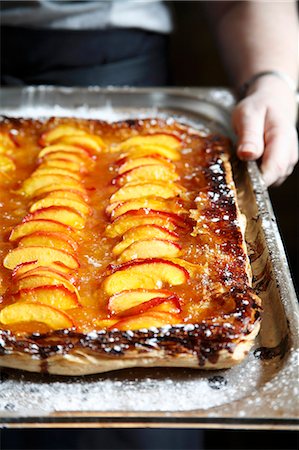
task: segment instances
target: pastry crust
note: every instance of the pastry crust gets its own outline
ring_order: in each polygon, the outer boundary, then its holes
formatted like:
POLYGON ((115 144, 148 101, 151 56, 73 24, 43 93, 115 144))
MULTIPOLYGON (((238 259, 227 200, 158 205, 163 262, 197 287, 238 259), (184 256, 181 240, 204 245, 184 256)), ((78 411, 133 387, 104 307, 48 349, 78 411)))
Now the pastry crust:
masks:
MULTIPOLYGON (((117 135, 118 142, 133 136, 160 132, 183 136, 197 137, 212 147, 211 162, 208 167, 203 169, 209 184, 209 191, 215 195, 215 205, 220 208, 215 213, 228 214, 231 221, 231 227, 225 228, 224 239, 234 238, 235 246, 235 257, 241 261, 239 266, 233 265, 240 276, 235 285, 225 280, 226 291, 219 291, 225 302, 233 301, 234 308, 229 311, 207 317, 197 323, 173 324, 155 328, 136 330, 99 329, 83 332, 77 329, 70 329, 31 333, 20 333, 5 328, 0 331, 0 365, 4 367, 63 375, 80 375, 98 373, 132 367, 183 367, 207 369, 217 369, 228 368, 242 361, 250 349, 259 330, 261 305, 259 297, 255 295, 251 288, 251 270, 244 237, 246 224, 246 218, 240 211, 237 204, 237 197, 228 156, 229 143, 226 139, 212 135, 207 137, 201 137, 196 131, 175 122, 168 124, 161 120, 126 121, 113 124, 108 124, 103 122, 68 119, 51 119, 46 122, 12 119, 6 119, 3 125, 4 131, 13 127, 25 133, 32 130, 40 135, 46 130, 63 124, 87 127, 95 134, 100 130, 103 137, 117 135), (219 182, 219 169, 221 169, 221 179, 219 182)), ((203 215, 200 200, 189 215, 193 221, 193 235, 196 240, 202 231, 203 215)), ((211 220, 221 220, 214 215, 211 220)))
MULTIPOLYGON (((220 342, 212 344, 207 341, 201 341, 199 347, 194 350, 197 345, 184 347, 183 342, 187 340, 194 341, 193 333, 184 331, 177 334, 178 328, 171 328, 166 332, 170 335, 169 342, 170 352, 157 338, 155 346, 152 342, 155 338, 155 333, 149 333, 149 337, 137 336, 144 344, 139 344, 132 350, 122 347, 120 351, 117 344, 113 348, 106 342, 104 351, 99 352, 97 347, 102 341, 102 335, 93 338, 93 346, 87 349, 81 341, 77 348, 67 351, 66 344, 61 343, 65 348, 61 354, 53 349, 53 353, 48 356, 42 356, 42 352, 49 346, 40 345, 40 354, 34 353, 32 348, 28 347, 28 352, 13 350, 7 352, 1 356, 1 366, 29 371, 61 375, 82 375, 93 374, 134 367, 182 367, 196 369, 226 369, 240 363, 248 353, 259 330, 259 326, 257 322, 252 331, 241 340, 233 343, 224 344, 220 342), (172 335, 181 340, 180 345, 174 346, 170 336, 172 335)), ((7 348, 12 348, 10 339, 5 338, 7 348)), ((108 335, 112 337, 116 333, 106 332, 106 340, 108 335)), ((89 339, 84 335, 83 340, 89 339)), ((163 330, 159 334, 163 337, 163 330)))

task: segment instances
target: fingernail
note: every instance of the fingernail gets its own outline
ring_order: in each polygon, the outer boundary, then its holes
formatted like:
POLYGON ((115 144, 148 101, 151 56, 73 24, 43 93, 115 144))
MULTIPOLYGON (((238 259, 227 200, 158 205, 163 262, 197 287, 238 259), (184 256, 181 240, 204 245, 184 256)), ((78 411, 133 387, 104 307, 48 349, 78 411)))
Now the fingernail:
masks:
POLYGON ((256 159, 256 155, 257 149, 255 145, 251 143, 247 144, 242 144, 238 146, 237 152, 240 159, 245 160, 252 160, 256 159))

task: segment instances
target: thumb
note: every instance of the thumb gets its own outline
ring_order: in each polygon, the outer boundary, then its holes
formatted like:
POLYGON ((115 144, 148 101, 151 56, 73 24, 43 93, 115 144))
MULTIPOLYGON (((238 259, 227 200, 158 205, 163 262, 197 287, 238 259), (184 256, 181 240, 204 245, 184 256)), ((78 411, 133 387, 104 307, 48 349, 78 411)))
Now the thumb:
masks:
POLYGON ((238 137, 237 152, 238 157, 243 160, 255 160, 260 158, 264 151, 264 134, 265 112, 262 108, 260 109, 252 108, 245 100, 237 106, 233 114, 233 124, 238 137))

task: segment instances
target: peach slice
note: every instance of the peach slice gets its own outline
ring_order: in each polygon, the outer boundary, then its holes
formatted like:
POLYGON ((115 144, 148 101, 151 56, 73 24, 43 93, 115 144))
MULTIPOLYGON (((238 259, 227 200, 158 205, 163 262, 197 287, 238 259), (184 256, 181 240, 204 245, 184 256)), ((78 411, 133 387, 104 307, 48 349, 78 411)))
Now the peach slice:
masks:
POLYGON ((68 176, 56 174, 57 175, 49 174, 39 175, 34 173, 32 176, 24 181, 20 190, 21 193, 24 193, 29 196, 36 195, 39 190, 43 188, 47 188, 56 184, 78 190, 83 190, 82 185, 76 180, 68 176))
POLYGON ((32 246, 33 247, 20 247, 12 250, 8 253, 4 259, 3 263, 4 267, 11 270, 15 269, 18 265, 29 262, 36 262, 40 265, 47 265, 53 263, 58 263, 63 265, 71 269, 76 269, 79 267, 79 263, 75 256, 70 253, 60 250, 52 248, 32 246))
POLYGON ((29 220, 31 221, 21 223, 14 228, 11 233, 9 239, 10 241, 14 241, 28 235, 33 233, 42 231, 47 232, 54 232, 63 233, 67 235, 72 235, 75 231, 73 229, 61 223, 57 222, 53 220, 29 220))
POLYGON ((44 146, 52 143, 64 137, 68 136, 77 135, 77 136, 81 135, 83 136, 87 134, 85 131, 74 126, 66 125, 60 125, 50 130, 43 133, 40 138, 40 144, 44 146))
POLYGON ((177 243, 171 241, 158 239, 148 239, 146 240, 140 240, 131 244, 121 255, 118 259, 118 262, 126 262, 130 261, 134 259, 155 258, 171 258, 178 257, 181 253, 181 246, 177 243))
POLYGON ((198 264, 187 261, 181 258, 175 257, 177 258, 167 258, 168 260, 185 268, 188 272, 190 276, 194 276, 197 273, 201 273, 201 275, 203 271, 203 267, 202 264, 198 264))
POLYGON ((174 314, 169 313, 165 312, 146 312, 148 313, 128 317, 121 320, 113 325, 113 329, 117 329, 123 331, 135 330, 144 329, 148 329, 154 327, 162 327, 167 325, 171 325, 178 324, 182 322, 179 317, 174 314))
POLYGON ((72 153, 86 159, 86 158, 89 159, 93 158, 91 153, 85 149, 77 147, 72 145, 62 144, 55 144, 57 145, 52 145, 45 147, 39 152, 38 156, 41 160, 43 158, 47 155, 53 153, 59 152, 72 153))
POLYGON ((172 149, 176 149, 180 147, 182 142, 180 138, 176 135, 168 133, 155 133, 151 134, 134 136, 120 143, 119 146, 121 150, 125 150, 136 146, 155 145, 164 146, 172 149))
POLYGON ((151 224, 161 226, 166 228, 170 230, 174 230, 178 227, 179 228, 186 228, 187 225, 184 219, 177 215, 177 214, 158 211, 147 209, 140 209, 135 211, 129 211, 116 218, 112 223, 107 226, 105 232, 106 236, 113 238, 117 236, 122 235, 126 232, 131 228, 136 227, 140 225, 147 225, 151 224))
POLYGON ((119 216, 129 211, 136 210, 144 208, 153 210, 158 211, 170 212, 177 213, 186 212, 179 204, 174 201, 167 201, 166 199, 162 199, 158 197, 146 197, 139 199, 134 199, 123 202, 116 202, 111 204, 107 206, 106 211, 108 214, 111 213, 111 218, 115 219, 119 216))
POLYGON ((47 197, 52 194, 56 194, 58 192, 64 192, 63 198, 65 197, 69 197, 68 192, 69 194, 69 192, 73 194, 81 197, 81 200, 87 201, 88 200, 88 196, 86 190, 81 186, 77 186, 74 188, 72 184, 70 184, 63 182, 65 183, 53 184, 44 187, 37 190, 32 197, 34 198, 38 198, 47 194, 47 197))
POLYGON ((82 163, 61 158, 56 158, 54 159, 44 159, 42 164, 38 167, 41 168, 58 168, 67 170, 71 172, 81 173, 85 173, 87 169, 83 170, 84 165, 82 163))
POLYGON ((46 324, 50 328, 55 330, 71 328, 75 326, 75 325, 71 317, 65 313, 60 311, 56 308, 47 305, 31 302, 26 303, 24 302, 18 302, 6 307, 0 311, 0 322, 6 325, 22 322, 38 322, 46 324))
POLYGON ((23 220, 25 222, 42 219, 47 220, 53 220, 63 224, 71 227, 77 230, 82 230, 85 226, 85 219, 71 208, 59 206, 49 206, 49 207, 38 210, 32 213, 27 215, 23 220))
POLYGON ((181 158, 181 153, 177 150, 166 147, 155 145, 145 145, 133 147, 127 150, 122 156, 133 158, 140 158, 142 157, 158 155, 165 158, 170 161, 179 161, 181 158))
POLYGON ((168 230, 167 228, 156 225, 142 225, 129 229, 124 235, 124 240, 129 240, 133 239, 132 242, 143 239, 154 238, 161 239, 165 239, 175 241, 179 239, 179 235, 176 232, 168 230))
POLYGON ((126 158, 122 161, 118 171, 119 174, 123 174, 123 173, 135 168, 138 167, 146 165, 154 165, 161 164, 167 167, 171 170, 175 170, 176 168, 174 164, 159 155, 155 155, 151 156, 147 156, 139 158, 132 159, 130 158, 126 158))
POLYGON ((34 212, 41 209, 46 208, 53 206, 60 206, 70 208, 81 215, 81 216, 85 216, 91 214, 91 210, 89 206, 85 202, 81 201, 74 200, 67 198, 62 198, 48 196, 32 204, 30 208, 30 212, 34 212))
POLYGON ((179 298, 174 294, 166 298, 164 297, 156 297, 125 310, 118 315, 119 317, 134 316, 132 315, 142 314, 146 312, 158 311, 162 311, 174 314, 178 314, 181 312, 181 308, 179 298))
POLYGON ((4 132, 1 131, 0 134, 0 153, 2 153, 2 149, 3 149, 5 153, 8 150, 14 149, 16 147, 16 143, 14 140, 14 139, 11 134, 4 132))
POLYGON ((60 190, 55 190, 47 194, 47 198, 62 199, 68 199, 80 202, 84 201, 85 205, 86 204, 86 200, 84 200, 84 193, 66 189, 62 189, 60 190))
POLYGON ((171 261, 164 260, 159 258, 150 258, 148 259, 131 261, 117 266, 113 266, 112 273, 103 281, 103 288, 108 295, 112 295, 124 290, 141 288, 146 289, 151 289, 160 288, 165 284, 170 286, 179 285, 187 282, 189 275, 188 271, 183 267, 171 261))
POLYGON ((173 295, 172 291, 167 290, 157 289, 148 290, 140 289, 135 289, 133 290, 126 290, 115 294, 109 298, 108 303, 108 309, 109 313, 116 315, 126 310, 134 307, 150 300, 154 298, 166 298, 173 295))
POLYGON ((24 276, 31 274, 38 273, 41 271, 44 272, 44 270, 50 271, 51 273, 54 272, 56 277, 57 274, 69 280, 73 280, 73 276, 69 274, 74 270, 62 264, 53 262, 48 264, 47 266, 41 266, 37 260, 33 262, 27 262, 17 265, 14 269, 12 273, 12 277, 17 280, 24 276))
POLYGON ((69 291, 69 289, 62 285, 45 285, 37 287, 19 290, 15 295, 17 301, 35 302, 48 305, 59 309, 60 310, 66 310, 76 308, 80 305, 78 301, 76 293, 69 291))
MULTIPOLYGON (((66 279, 61 276, 57 276, 57 274, 54 278, 50 271, 50 275, 42 274, 24 275, 17 280, 17 286, 18 290, 29 289, 37 288, 43 286, 64 286, 67 290, 76 295, 77 299, 77 303, 80 302, 79 294, 75 286, 66 279)), ((45 303, 42 300, 41 303, 45 303)))
POLYGON ((71 172, 71 171, 55 167, 43 167, 41 164, 35 172, 34 176, 47 175, 61 175, 73 178, 79 182, 82 178, 80 174, 75 172, 71 172))
POLYGON ((157 164, 155 165, 145 165, 131 169, 116 177, 112 180, 112 184, 116 185, 121 186, 127 183, 142 181, 158 180, 163 181, 177 181, 179 178, 178 174, 173 170, 161 164, 157 164))
POLYGON ((70 253, 74 253, 78 247, 77 243, 70 237, 62 233, 39 231, 41 232, 36 232, 23 237, 19 242, 19 247, 37 246, 54 248, 66 251, 70 253))
POLYGON ((61 159, 74 163, 76 163, 80 165, 80 167, 84 167, 88 164, 89 165, 93 165, 94 161, 90 159, 91 160, 87 160, 85 156, 84 157, 80 156, 80 154, 72 152, 60 151, 57 151, 49 153, 45 156, 41 160, 45 162, 49 162, 54 160, 61 159))
POLYGON ((102 329, 106 329, 108 328, 113 329, 113 325, 119 321, 118 319, 98 319, 95 321, 96 327, 96 328, 102 330, 102 329))
POLYGON ((175 183, 168 182, 162 181, 150 181, 152 182, 147 182, 131 183, 127 184, 119 189, 112 195, 110 199, 110 203, 118 201, 123 201, 133 199, 138 199, 142 197, 155 196, 165 198, 169 198, 174 197, 185 191, 185 188, 175 183))
POLYGON ((175 241, 179 239, 178 234, 173 231, 171 231, 166 228, 157 225, 151 224, 153 225, 142 225, 129 229, 123 236, 123 241, 122 241, 114 247, 112 251, 114 255, 119 255, 128 247, 133 243, 145 239, 151 239, 149 238, 158 239, 165 239, 169 241, 175 241))
POLYGON ((59 140, 59 142, 76 146, 80 147, 84 149, 100 152, 105 146, 104 142, 99 136, 95 135, 68 135, 59 140))
POLYGON ((11 171, 15 170, 16 167, 15 164, 11 158, 5 155, 0 155, 0 173, 10 172, 11 171))
POLYGON ((50 278, 54 278, 59 280, 72 282, 75 281, 71 279, 74 278, 68 273, 69 271, 65 266, 51 265, 51 267, 47 266, 42 266, 35 264, 30 263, 26 263, 20 265, 15 268, 12 274, 13 279, 17 281, 25 277, 33 276, 37 275, 38 276, 46 276, 50 278))

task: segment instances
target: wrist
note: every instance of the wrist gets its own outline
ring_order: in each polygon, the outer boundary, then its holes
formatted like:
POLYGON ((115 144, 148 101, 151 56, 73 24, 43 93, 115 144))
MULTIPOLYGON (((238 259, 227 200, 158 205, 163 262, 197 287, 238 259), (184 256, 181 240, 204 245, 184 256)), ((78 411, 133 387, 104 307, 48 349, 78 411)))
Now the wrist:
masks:
POLYGON ((273 95, 279 92, 283 93, 289 98, 294 98, 295 100, 296 94, 296 90, 291 89, 289 85, 285 81, 280 78, 272 76, 266 77, 266 76, 256 80, 247 90, 247 96, 256 92, 266 92, 273 95))
POLYGON ((249 95, 258 90, 263 89, 270 90, 274 87, 288 91, 295 97, 297 90, 297 81, 293 80, 286 72, 274 70, 269 70, 263 71, 257 73, 251 77, 240 86, 239 90, 239 96, 241 99, 249 95))
POLYGON ((281 116, 295 123, 297 118, 298 110, 298 106, 296 93, 291 90, 287 84, 277 77, 263 77, 259 79, 248 89, 247 94, 243 101, 248 101, 251 99, 255 105, 267 107, 267 108, 274 109, 281 114, 281 116))

